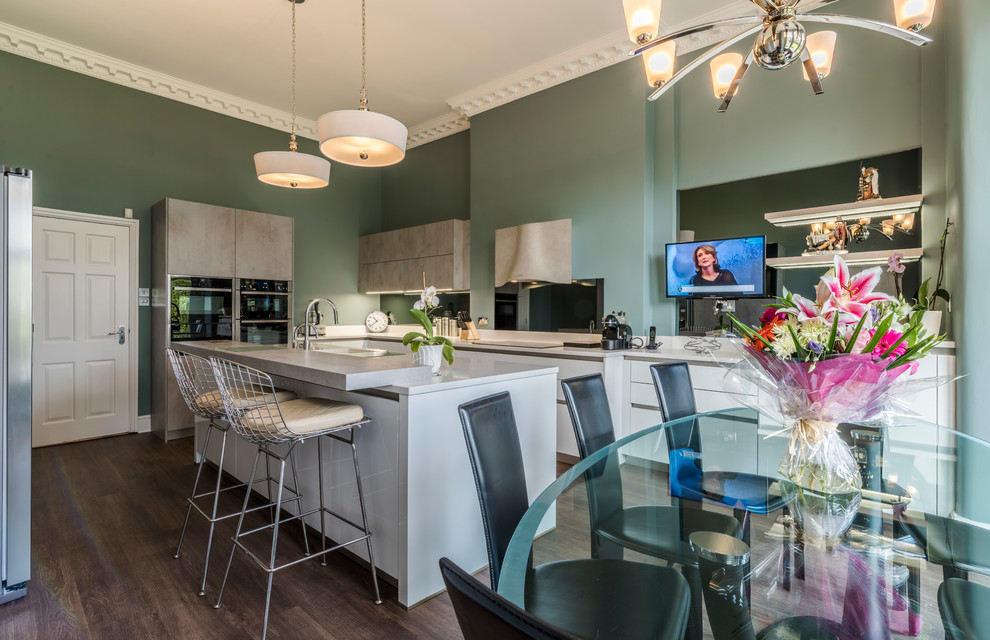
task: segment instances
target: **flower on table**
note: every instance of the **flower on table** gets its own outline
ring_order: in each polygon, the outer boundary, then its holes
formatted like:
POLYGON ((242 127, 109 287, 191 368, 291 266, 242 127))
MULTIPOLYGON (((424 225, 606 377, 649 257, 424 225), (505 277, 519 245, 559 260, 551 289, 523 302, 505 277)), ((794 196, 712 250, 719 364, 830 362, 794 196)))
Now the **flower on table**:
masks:
MULTIPOLYGON (((875 291, 883 270, 876 267, 851 276, 847 265, 841 257, 836 255, 833 266, 820 280, 814 301, 790 292, 785 288, 781 297, 762 314, 760 326, 748 327, 730 313, 729 318, 745 339, 748 350, 770 355, 781 360, 815 364, 840 356, 861 354, 871 356, 887 370, 896 370, 899 375, 941 341, 938 336, 927 336, 920 328, 919 314, 899 296, 895 298, 875 291)), ((888 266, 893 269, 904 267, 902 263, 892 261, 888 266)))
POLYGON ((760 323, 767 324, 776 321, 783 321, 787 319, 787 314, 781 310, 770 306, 760 317, 760 323))
MULTIPOLYGON (((903 333, 889 329, 879 341, 872 352, 875 355, 882 355, 887 354, 891 347, 901 341, 893 351, 890 352, 890 356, 899 357, 905 353, 907 349, 907 343, 901 340, 903 333)), ((869 333, 871 339, 875 336, 876 330, 872 329, 869 333)))
POLYGON ((840 256, 835 256, 834 275, 825 275, 820 279, 828 291, 828 297, 821 306, 821 315, 831 319, 833 313, 838 313, 840 322, 846 324, 857 324, 869 310, 872 303, 879 302, 898 302, 893 297, 874 291, 881 278, 881 267, 876 267, 863 271, 851 277, 847 266, 840 256))
POLYGON ((413 308, 417 310, 424 311, 426 307, 426 305, 425 301, 421 299, 421 300, 416 301, 413 306, 413 308))
MULTIPOLYGON (((831 324, 824 318, 819 316, 801 323, 797 329, 798 337, 802 345, 807 345, 811 342, 815 342, 821 345, 827 343, 831 330, 831 324)), ((822 352, 815 352, 819 354, 822 352)))
POLYGON ((786 359, 796 354, 797 351, 791 330, 796 324, 792 319, 787 321, 776 324, 772 330, 774 337, 770 348, 778 358, 786 359))

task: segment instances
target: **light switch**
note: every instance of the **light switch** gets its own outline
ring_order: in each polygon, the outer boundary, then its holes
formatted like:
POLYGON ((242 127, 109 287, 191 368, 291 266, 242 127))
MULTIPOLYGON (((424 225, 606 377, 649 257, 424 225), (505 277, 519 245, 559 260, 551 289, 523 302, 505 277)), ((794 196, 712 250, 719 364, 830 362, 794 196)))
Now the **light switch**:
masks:
POLYGON ((139 288, 138 301, 139 307, 146 307, 150 306, 150 288, 139 288))

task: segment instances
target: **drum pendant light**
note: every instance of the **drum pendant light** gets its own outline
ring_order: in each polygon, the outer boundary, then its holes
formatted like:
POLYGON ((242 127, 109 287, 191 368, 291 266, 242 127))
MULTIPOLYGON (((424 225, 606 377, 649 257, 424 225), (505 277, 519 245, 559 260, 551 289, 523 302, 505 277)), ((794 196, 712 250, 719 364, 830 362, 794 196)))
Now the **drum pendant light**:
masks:
POLYGON ((356 110, 341 110, 329 112, 320 117, 317 124, 321 152, 332 160, 356 166, 381 167, 395 164, 404 159, 408 134, 407 128, 399 121, 383 114, 372 112, 368 109, 366 82, 366 1, 362 0, 362 34, 360 107, 356 110))
POLYGON ((295 85, 296 49, 295 6, 305 0, 289 0, 292 5, 291 86, 291 130, 289 151, 269 151, 257 153, 254 157, 257 175, 260 181, 276 186, 305 189, 320 188, 328 185, 331 166, 324 158, 299 152, 296 137, 296 89, 295 85))

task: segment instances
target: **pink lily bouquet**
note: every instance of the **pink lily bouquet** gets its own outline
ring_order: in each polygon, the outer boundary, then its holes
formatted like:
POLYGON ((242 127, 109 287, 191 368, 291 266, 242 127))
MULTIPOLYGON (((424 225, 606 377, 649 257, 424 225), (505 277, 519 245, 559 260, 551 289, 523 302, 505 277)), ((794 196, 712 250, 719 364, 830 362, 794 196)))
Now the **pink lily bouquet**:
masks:
POLYGON ((882 275, 880 266, 851 276, 845 261, 837 255, 832 269, 821 278, 815 301, 787 292, 762 315, 760 327, 749 327, 730 314, 730 319, 744 338, 743 361, 732 367, 732 373, 764 390, 776 403, 775 411, 759 408, 781 420, 790 436, 789 446, 779 469, 783 476, 800 487, 827 493, 850 493, 861 489, 860 473, 852 454, 836 430, 839 423, 867 424, 880 422, 893 403, 898 378, 916 373, 919 360, 945 337, 926 334, 921 324, 921 314, 899 299, 874 291, 882 275))

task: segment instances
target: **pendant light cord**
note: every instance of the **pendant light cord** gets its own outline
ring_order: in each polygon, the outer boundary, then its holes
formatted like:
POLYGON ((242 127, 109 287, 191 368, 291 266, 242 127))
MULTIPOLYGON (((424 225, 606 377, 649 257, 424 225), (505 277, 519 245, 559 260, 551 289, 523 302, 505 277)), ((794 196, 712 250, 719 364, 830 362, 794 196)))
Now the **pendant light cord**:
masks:
POLYGON ((296 0, 289 0, 292 5, 291 16, 291 120, 290 151, 294 152, 298 150, 296 135, 296 0))
POLYGON ((361 78, 360 105, 359 110, 368 111, 368 104, 366 84, 366 0, 362 0, 362 12, 361 17, 362 25, 361 29, 362 47, 361 78))

